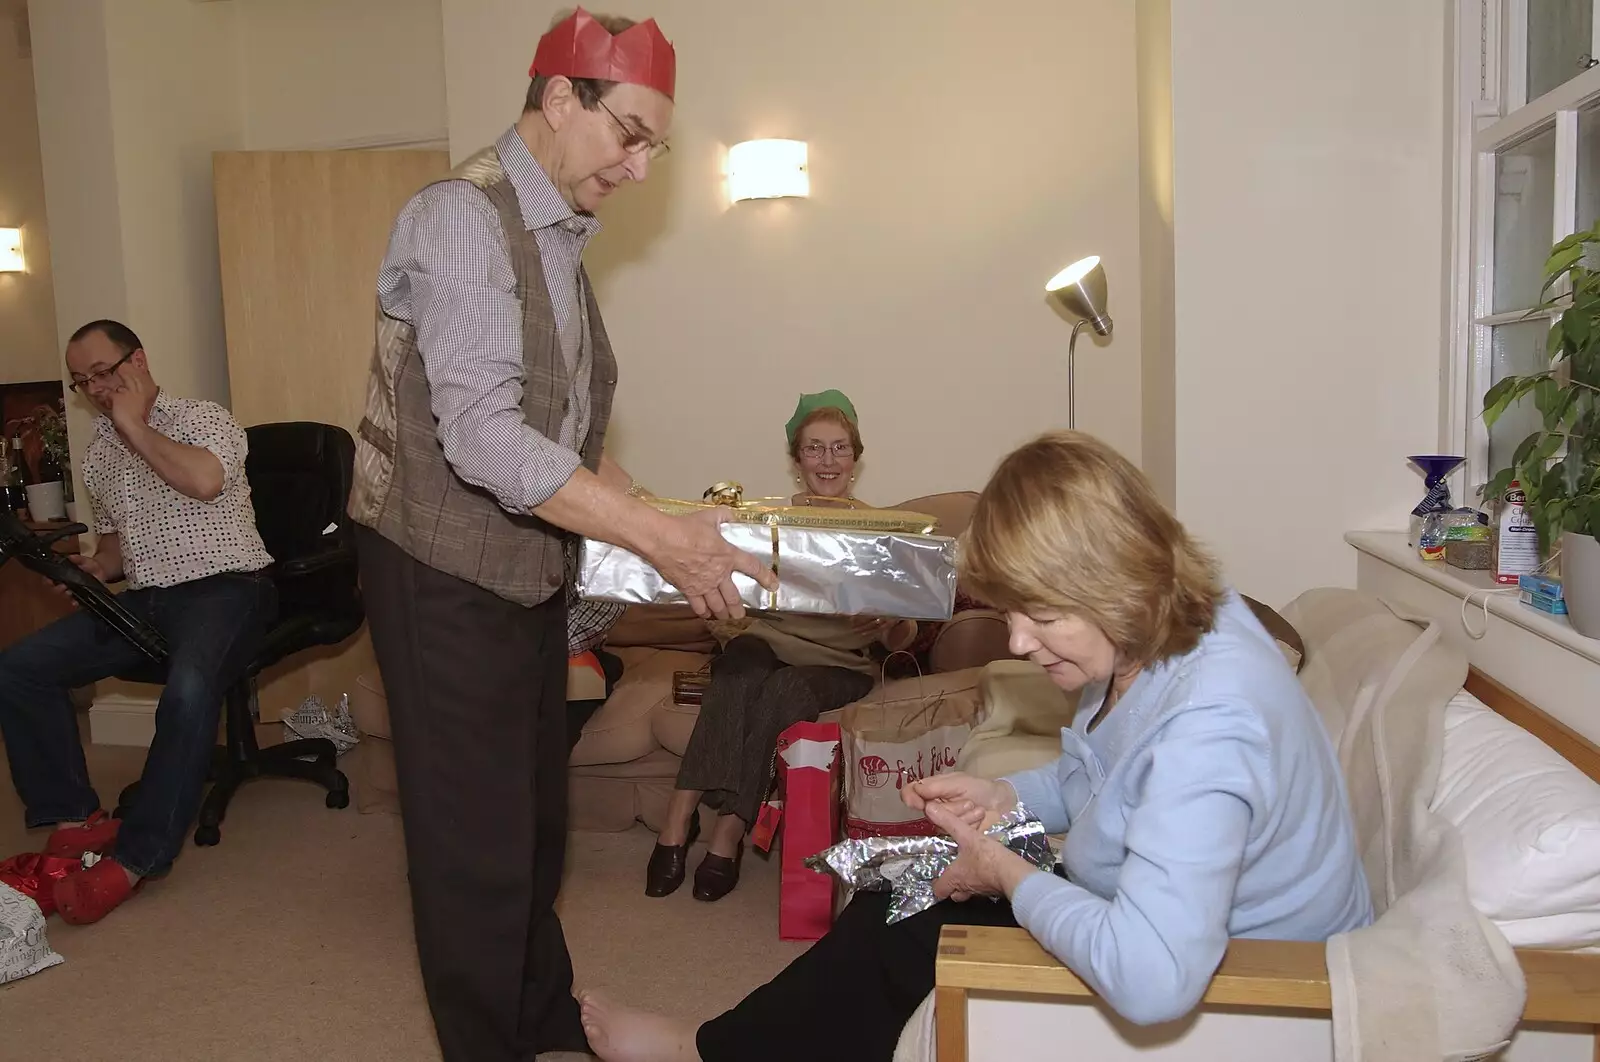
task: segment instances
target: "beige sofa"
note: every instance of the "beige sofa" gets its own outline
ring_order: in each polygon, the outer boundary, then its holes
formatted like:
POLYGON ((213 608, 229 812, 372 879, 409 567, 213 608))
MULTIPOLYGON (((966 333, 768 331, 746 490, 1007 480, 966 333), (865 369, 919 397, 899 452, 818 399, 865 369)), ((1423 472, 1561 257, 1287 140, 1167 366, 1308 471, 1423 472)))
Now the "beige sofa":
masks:
MULTIPOLYGON (((709 660, 716 644, 705 624, 685 608, 631 607, 608 637, 606 648, 624 661, 625 673, 607 700, 588 721, 570 760, 570 819, 573 830, 620 831, 639 821, 658 829, 698 710, 674 705, 671 690, 674 671, 697 671, 709 660)), ((942 697, 977 702, 983 665, 1008 656, 1004 618, 989 610, 967 608, 942 625, 927 652, 927 674, 878 683, 865 700, 914 703, 942 697)), ((351 695, 352 712, 366 739, 342 759, 357 807, 364 812, 398 810, 398 794, 382 680, 375 674, 360 676, 351 695)), ((937 516, 941 534, 957 535, 965 528, 978 495, 971 491, 916 498, 900 506, 937 516)))

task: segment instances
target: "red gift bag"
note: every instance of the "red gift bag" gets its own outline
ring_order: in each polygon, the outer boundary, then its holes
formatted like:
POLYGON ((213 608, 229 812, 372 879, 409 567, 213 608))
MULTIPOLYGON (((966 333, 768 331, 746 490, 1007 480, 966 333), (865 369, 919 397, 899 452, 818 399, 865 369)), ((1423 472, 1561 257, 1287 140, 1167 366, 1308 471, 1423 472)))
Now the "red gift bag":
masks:
MULTIPOLYGON (((802 722, 791 725, 778 738, 775 764, 783 788, 779 933, 782 940, 814 941, 826 934, 833 920, 836 889, 832 876, 805 867, 805 859, 835 844, 839 838, 842 734, 837 724, 802 722)), ((769 831, 773 826, 768 809, 764 809, 769 831)))

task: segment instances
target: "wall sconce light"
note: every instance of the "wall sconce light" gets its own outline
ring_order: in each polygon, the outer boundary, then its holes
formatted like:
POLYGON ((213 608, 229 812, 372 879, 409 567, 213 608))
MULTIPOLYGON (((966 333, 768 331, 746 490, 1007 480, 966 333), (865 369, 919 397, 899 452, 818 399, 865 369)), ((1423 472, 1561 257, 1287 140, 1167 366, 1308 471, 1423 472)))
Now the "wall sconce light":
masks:
POLYGON ((735 203, 744 199, 794 197, 809 197, 806 142, 786 139, 762 139, 738 143, 729 148, 727 159, 727 180, 730 200, 735 203))
POLYGON ((20 228, 0 228, 0 272, 24 272, 27 268, 22 247, 22 233, 20 228))

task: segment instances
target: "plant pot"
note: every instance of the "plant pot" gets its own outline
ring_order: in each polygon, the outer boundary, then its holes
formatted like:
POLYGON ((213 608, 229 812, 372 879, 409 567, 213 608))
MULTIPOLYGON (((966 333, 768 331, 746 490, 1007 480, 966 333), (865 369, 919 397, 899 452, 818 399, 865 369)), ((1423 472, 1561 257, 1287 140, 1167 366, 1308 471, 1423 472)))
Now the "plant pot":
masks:
POLYGON ((1593 536, 1564 531, 1561 540, 1561 557, 1560 561, 1563 597, 1567 604, 1569 619, 1575 631, 1589 638, 1600 639, 1600 542, 1593 536))
POLYGON ((62 520, 66 519, 63 482, 59 481, 27 485, 25 488, 30 514, 33 520, 40 522, 62 520))

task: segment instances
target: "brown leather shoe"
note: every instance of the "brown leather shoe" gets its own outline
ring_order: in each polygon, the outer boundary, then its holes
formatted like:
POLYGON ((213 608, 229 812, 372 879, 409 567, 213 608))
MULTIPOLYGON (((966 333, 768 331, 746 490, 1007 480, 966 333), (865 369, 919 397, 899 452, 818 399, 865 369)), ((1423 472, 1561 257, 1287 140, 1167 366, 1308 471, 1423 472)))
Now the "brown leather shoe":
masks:
POLYGON ((714 902, 724 897, 735 888, 739 880, 740 866, 744 846, 741 840, 733 858, 716 855, 708 852, 696 870, 692 896, 697 900, 704 902, 714 902))
POLYGON ((654 847, 647 865, 645 894, 650 897, 664 897, 677 890, 685 880, 688 849, 696 841, 700 826, 698 809, 691 820, 684 844, 668 846, 657 843, 654 847))

